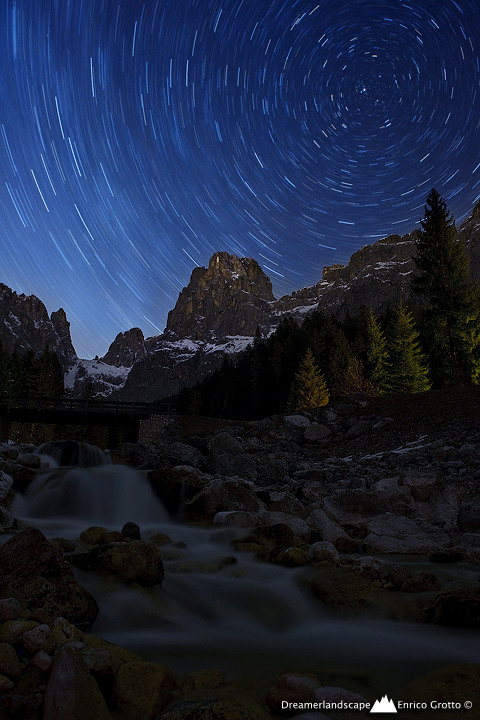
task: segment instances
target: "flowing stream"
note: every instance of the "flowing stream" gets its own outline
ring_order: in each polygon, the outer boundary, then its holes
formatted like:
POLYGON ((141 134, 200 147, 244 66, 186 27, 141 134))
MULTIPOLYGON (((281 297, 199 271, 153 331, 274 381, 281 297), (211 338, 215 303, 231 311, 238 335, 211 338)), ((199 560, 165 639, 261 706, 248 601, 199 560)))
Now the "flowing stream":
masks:
MULTIPOLYGON (((480 647, 477 634, 410 622, 376 619, 340 620, 331 616, 297 581, 307 571, 253 561, 251 554, 237 552, 223 540, 224 530, 196 528, 173 522, 152 490, 145 475, 126 466, 106 464, 98 467, 58 468, 38 476, 23 495, 17 495, 11 508, 22 529, 32 524, 50 538, 61 537, 78 542, 80 532, 95 524, 119 531, 127 521, 137 522, 146 541, 161 532, 172 540, 161 548, 166 573, 162 586, 145 589, 126 586, 114 576, 75 570, 78 582, 93 594, 101 610, 92 632, 142 655, 145 659, 166 664, 179 674, 209 667, 221 669, 238 684, 256 685, 283 672, 318 672, 327 684, 341 685, 345 676, 359 693, 395 693, 409 679, 435 667, 460 663, 480 663, 480 647)), ((440 577, 449 578, 452 587, 476 586, 480 572, 477 565, 434 566, 424 563, 440 577)), ((415 564, 421 569, 420 560, 407 557, 382 557, 383 561, 415 564)))

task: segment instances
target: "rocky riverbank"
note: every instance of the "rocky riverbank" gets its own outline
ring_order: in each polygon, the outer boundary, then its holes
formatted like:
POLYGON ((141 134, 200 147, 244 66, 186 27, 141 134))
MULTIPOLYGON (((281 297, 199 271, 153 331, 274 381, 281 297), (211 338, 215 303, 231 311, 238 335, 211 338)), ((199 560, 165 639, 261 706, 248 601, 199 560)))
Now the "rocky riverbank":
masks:
MULTIPOLYGON (((259 720, 278 714, 304 720, 338 720, 363 714, 331 707, 334 702, 374 703, 376 690, 361 684, 357 675, 337 677, 333 674, 267 676, 249 693, 219 667, 181 675, 90 634, 98 611, 94 598, 75 581, 71 566, 87 573, 114 575, 119 581, 148 594, 169 572, 231 573, 241 556, 291 570, 299 587, 333 618, 384 618, 479 632, 480 626, 480 445, 479 393, 474 388, 397 398, 368 398, 360 394, 311 413, 272 417, 256 422, 237 423, 192 417, 173 418, 150 446, 125 445, 112 451, 113 461, 142 469, 172 515, 192 527, 206 528, 222 559, 183 562, 181 544, 164 533, 144 539, 142 527, 87 528, 75 539, 47 539, 37 530, 20 530, 6 507, 0 520, 9 538, 0 552, 0 671, 0 706, 6 717, 44 720, 106 718, 181 720, 259 720), (298 704, 282 714, 281 700, 298 704), (82 705, 87 694, 92 704, 82 705)), ((480 665, 468 665, 438 668, 401 686, 411 702, 454 702, 470 700, 480 709, 480 665)), ((0 500, 7 508, 16 489, 24 489, 36 474, 47 471, 30 446, 0 446, 0 500)), ((462 708, 431 711, 434 718, 473 717, 462 708)))

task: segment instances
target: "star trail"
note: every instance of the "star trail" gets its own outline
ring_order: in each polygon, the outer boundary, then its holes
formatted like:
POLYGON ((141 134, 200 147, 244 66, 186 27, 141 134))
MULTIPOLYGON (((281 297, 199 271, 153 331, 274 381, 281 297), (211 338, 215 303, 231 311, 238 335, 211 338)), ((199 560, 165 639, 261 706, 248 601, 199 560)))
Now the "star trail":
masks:
POLYGON ((0 6, 1 64, 0 87, 0 212, 1 281, 18 292, 38 295, 50 311, 65 307, 77 353, 84 358, 104 354, 117 333, 138 325, 146 335, 158 335, 195 265, 206 265, 213 252, 221 250, 256 259, 272 280, 276 297, 319 281, 324 265, 346 261, 359 248, 389 234, 410 232, 422 216, 427 193, 435 186, 458 221, 470 211, 480 195, 480 18, 474 0, 151 0, 2 0, 0 6))

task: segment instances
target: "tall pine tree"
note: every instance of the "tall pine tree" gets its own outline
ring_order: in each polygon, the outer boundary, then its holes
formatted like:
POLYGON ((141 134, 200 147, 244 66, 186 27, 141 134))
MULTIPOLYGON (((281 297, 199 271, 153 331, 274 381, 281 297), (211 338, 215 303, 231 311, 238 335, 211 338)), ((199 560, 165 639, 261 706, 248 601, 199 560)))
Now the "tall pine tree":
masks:
POLYGON ((469 384, 477 384, 480 379, 480 307, 478 286, 469 280, 469 260, 463 243, 458 240, 456 228, 444 201, 433 188, 426 200, 425 217, 421 222, 422 230, 416 242, 416 253, 414 260, 419 273, 413 280, 414 291, 427 301, 423 323, 425 342, 429 349, 431 371, 435 386, 469 384))
POLYGON ((387 344, 388 354, 387 373, 384 383, 384 392, 394 394, 416 393, 429 390, 428 369, 418 341, 419 334, 414 324, 412 314, 406 310, 401 302, 395 310, 387 328, 387 344))
POLYGON ((313 409, 328 404, 329 400, 329 393, 323 375, 316 365, 311 350, 308 348, 302 360, 293 382, 287 407, 288 412, 293 412, 305 409, 313 409))
POLYGON ((379 323, 376 319, 371 308, 370 309, 366 323, 366 350, 367 370, 370 380, 378 386, 378 390, 380 394, 384 394, 387 372, 388 354, 386 337, 379 323))

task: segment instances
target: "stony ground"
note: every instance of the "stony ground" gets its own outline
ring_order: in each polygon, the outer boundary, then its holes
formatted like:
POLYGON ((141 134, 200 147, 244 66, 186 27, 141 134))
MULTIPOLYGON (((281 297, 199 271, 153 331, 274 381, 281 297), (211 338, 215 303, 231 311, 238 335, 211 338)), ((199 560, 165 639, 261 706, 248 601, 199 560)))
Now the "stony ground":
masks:
MULTIPOLYGON (((174 416, 157 439, 149 445, 128 444, 112 451, 113 461, 143 468, 173 513, 183 504, 184 521, 211 527, 224 534, 225 554, 244 549, 260 561, 302 568, 304 586, 328 612, 345 617, 393 617, 468 629, 473 633, 480 629, 480 592, 473 581, 463 588, 458 582, 442 583, 451 566, 480 567, 480 388, 458 388, 414 395, 373 398, 357 395, 311 413, 279 415, 256 422, 231 422, 194 416, 174 416), (398 558, 403 554, 417 556, 430 569, 418 572, 398 558)), ((76 630, 85 622, 83 606, 66 617, 72 602, 50 607, 53 591, 30 601, 21 595, 28 583, 6 563, 15 563, 16 543, 25 543, 24 559, 25 573, 49 560, 45 577, 58 577, 61 589, 67 586, 79 597, 71 578, 70 563, 97 572, 115 572, 127 583, 162 582, 161 556, 168 557, 170 540, 164 535, 155 547, 118 528, 115 533, 99 530, 79 538, 79 546, 46 542, 41 559, 28 561, 28 552, 38 552, 44 540, 15 533, 0 559, 6 573, 0 587, 21 599, 0 604, 0 713, 17 720, 30 713, 31 720, 67 720, 69 712, 79 713, 79 720, 90 720, 85 711, 104 719, 130 717, 142 720, 264 720, 278 713, 279 699, 301 702, 340 698, 353 700, 354 684, 339 688, 311 676, 275 677, 250 699, 224 681, 220 668, 209 675, 193 674, 187 678, 175 678, 167 668, 130 656, 94 637, 94 645, 76 630), (64 688, 62 678, 67 672, 77 676, 79 688, 64 688), (91 693, 94 704, 81 714, 82 694, 91 693), (73 705, 60 713, 58 705, 66 695, 73 705)), ((473 714, 462 709, 419 713, 426 720, 480 718, 480 665, 468 665, 436 669, 407 688, 411 699, 453 703, 471 696, 475 704, 473 714)), ((7 509, 15 487, 24 488, 41 468, 32 446, 0 446, 0 494, 7 509)), ((297 709, 296 720, 347 720, 351 712, 302 713, 297 709)), ((0 508, 0 519, 8 533, 13 517, 0 508)), ((32 589, 48 585, 30 579, 32 589)), ((417 713, 403 715, 413 720, 417 713)))

